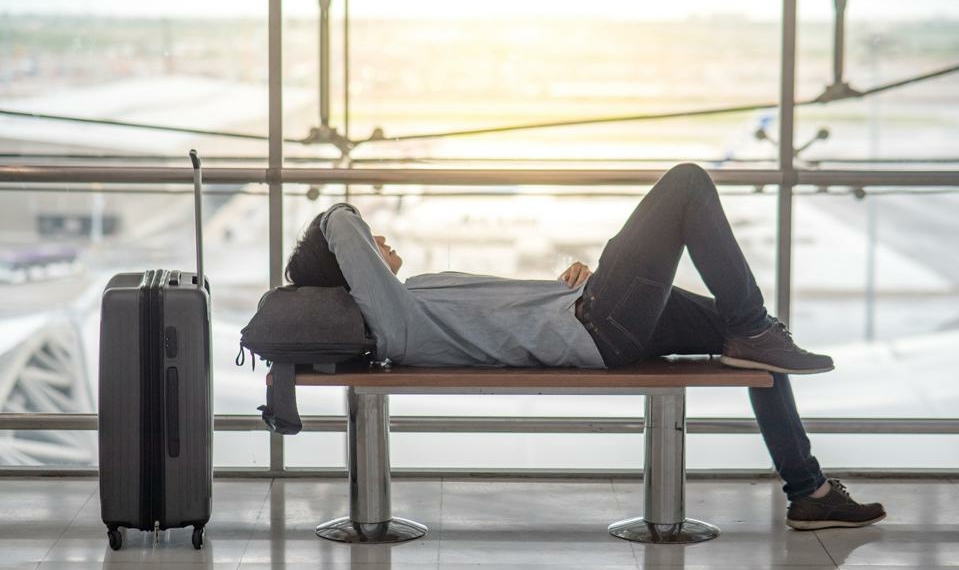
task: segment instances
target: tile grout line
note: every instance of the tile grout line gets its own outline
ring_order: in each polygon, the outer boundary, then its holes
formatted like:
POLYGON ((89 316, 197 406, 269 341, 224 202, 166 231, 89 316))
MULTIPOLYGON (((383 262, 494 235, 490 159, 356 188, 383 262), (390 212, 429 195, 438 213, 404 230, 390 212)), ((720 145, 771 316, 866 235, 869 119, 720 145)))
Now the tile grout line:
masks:
POLYGON ((98 486, 93 489, 90 494, 67 524, 64 527, 56 539, 37 564, 35 568, 39 568, 39 565, 47 560, 47 556, 54 550, 67 531, 73 524, 84 510, 84 509, 98 492, 98 486))
POLYGON ((270 479, 268 490, 254 521, 244 549, 237 564, 237 569, 243 563, 256 532, 256 528, 265 510, 271 499, 276 478, 275 477, 270 479))
POLYGON ((826 547, 821 538, 818 531, 813 531, 813 534, 820 545, 829 558, 835 568, 840 568, 840 566, 833 557, 832 555, 826 547))
MULTIPOLYGON (((616 516, 623 518, 617 520, 624 520, 629 517, 628 512, 625 508, 624 504, 621 502, 616 489, 615 482, 612 478, 608 479, 610 490, 613 496, 616 505, 619 510, 616 516)), ((636 544, 631 541, 630 546, 636 568, 644 568, 643 564, 640 560, 636 548, 636 544)), ((610 521, 611 524, 616 521, 610 521)))
POLYGON ((446 479, 441 477, 440 480, 440 493, 439 518, 437 522, 439 526, 438 533, 438 541, 436 566, 437 570, 441 569, 441 564, 443 547, 444 523, 443 525, 444 515, 445 493, 445 483, 446 479))

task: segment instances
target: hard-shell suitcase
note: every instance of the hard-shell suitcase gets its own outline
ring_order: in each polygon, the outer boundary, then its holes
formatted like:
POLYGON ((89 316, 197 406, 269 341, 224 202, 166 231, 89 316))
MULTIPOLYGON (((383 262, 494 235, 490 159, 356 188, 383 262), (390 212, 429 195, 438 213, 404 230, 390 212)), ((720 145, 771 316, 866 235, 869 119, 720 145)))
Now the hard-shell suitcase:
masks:
POLYGON ((199 160, 191 150, 194 168, 197 224, 197 273, 159 270, 114 275, 103 294, 100 330, 99 414, 100 497, 102 521, 107 525, 110 547, 117 551, 122 545, 121 527, 158 532, 170 528, 193 526, 192 545, 199 550, 203 544, 203 529, 211 517, 212 493, 212 390, 210 356, 210 320, 209 285, 203 277, 200 220, 201 173, 199 160))

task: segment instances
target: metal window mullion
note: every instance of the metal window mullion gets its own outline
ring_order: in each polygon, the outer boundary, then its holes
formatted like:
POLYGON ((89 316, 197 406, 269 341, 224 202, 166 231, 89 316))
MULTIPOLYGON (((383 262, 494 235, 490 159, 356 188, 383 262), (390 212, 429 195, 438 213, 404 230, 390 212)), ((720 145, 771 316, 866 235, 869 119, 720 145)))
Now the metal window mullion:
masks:
MULTIPOLYGON (((526 433, 530 434, 553 433, 638 433, 644 430, 644 418, 618 417, 438 416, 391 416, 391 431, 410 433, 526 433)), ((803 423, 809 433, 886 435, 893 434, 928 435, 959 435, 959 418, 888 418, 806 418, 803 423)), ((4 413, 0 415, 0 430, 62 430, 93 431, 97 429, 97 415, 92 413, 76 414, 4 413)), ((759 432, 753 418, 722 417, 716 418, 694 418, 687 418, 688 433, 715 434, 742 434, 759 432)), ((214 429, 218 432, 262 431, 266 429, 260 417, 253 415, 220 414, 214 417, 214 429)), ((346 417, 337 415, 302 415, 304 432, 343 432, 346 428, 346 417)))
MULTIPOLYGON (((283 193, 282 178, 283 156, 282 59, 282 0, 270 0, 268 26, 269 32, 269 167, 266 177, 269 184, 269 266, 270 288, 282 285, 283 232, 283 193)), ((282 435, 271 433, 270 440, 270 472, 281 473, 284 469, 284 448, 282 435)))
MULTIPOLYGON (((290 183, 319 184, 348 183, 378 185, 443 185, 454 186, 527 185, 568 187, 573 186, 613 186, 634 187, 655 182, 664 174, 664 169, 456 169, 290 168, 272 167, 268 169, 258 168, 204 168, 204 181, 208 184, 290 183)), ((192 169, 175 167, 89 167, 67 166, 0 166, 0 183, 27 184, 81 184, 85 183, 120 184, 192 183, 192 169)), ((865 187, 890 186, 959 187, 959 178, 954 170, 899 170, 877 171, 837 170, 801 170, 789 169, 787 173, 794 185, 865 187)), ((781 184, 784 180, 784 171, 767 169, 716 169, 708 172, 719 186, 760 186, 781 184)), ((25 187, 4 189, 0 191, 25 191, 25 187)), ((130 189, 125 191, 135 195, 138 190, 130 189)), ((541 190, 542 195, 552 195, 541 190)))
MULTIPOLYGON (((642 469, 603 469, 561 468, 524 469, 488 468, 393 468, 390 475, 407 480, 448 478, 461 479, 474 479, 481 476, 484 480, 529 478, 542 479, 551 478, 595 480, 600 479, 637 480, 643 475, 642 469)), ((214 467, 215 479, 248 478, 264 478, 271 479, 279 477, 286 479, 311 478, 329 478, 342 479, 348 476, 344 468, 290 468, 278 475, 260 467, 214 467)), ((830 475, 843 479, 859 477, 876 478, 944 479, 957 477, 957 469, 896 468, 892 469, 875 469, 871 468, 847 469, 830 469, 830 475)), ((96 477, 98 472, 96 468, 24 466, 0 466, 0 478, 73 477, 96 477)), ((771 479, 778 476, 771 469, 686 469, 687 479, 704 480, 731 479, 771 479)), ((283 509, 284 503, 280 500, 278 505, 273 507, 274 520, 283 521, 283 516, 277 516, 277 509, 283 509)))
POLYGON ((793 187, 797 181, 794 164, 795 72, 796 42, 796 23, 797 13, 796 0, 784 0, 783 5, 781 64, 779 155, 779 165, 782 177, 779 189, 777 213, 776 301, 776 313, 779 319, 788 325, 791 307, 792 204, 793 198, 793 187))

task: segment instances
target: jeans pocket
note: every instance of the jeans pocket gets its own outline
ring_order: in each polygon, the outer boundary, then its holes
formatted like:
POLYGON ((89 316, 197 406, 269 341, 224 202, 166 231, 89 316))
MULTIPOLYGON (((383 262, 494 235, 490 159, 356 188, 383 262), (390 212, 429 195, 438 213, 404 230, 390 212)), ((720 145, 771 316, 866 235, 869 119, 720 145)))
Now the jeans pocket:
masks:
POLYGON ((652 334, 666 304, 669 287, 661 283, 636 276, 630 283, 625 292, 613 307, 606 318, 607 324, 617 331, 622 338, 633 344, 640 353, 644 352, 648 345, 652 334))

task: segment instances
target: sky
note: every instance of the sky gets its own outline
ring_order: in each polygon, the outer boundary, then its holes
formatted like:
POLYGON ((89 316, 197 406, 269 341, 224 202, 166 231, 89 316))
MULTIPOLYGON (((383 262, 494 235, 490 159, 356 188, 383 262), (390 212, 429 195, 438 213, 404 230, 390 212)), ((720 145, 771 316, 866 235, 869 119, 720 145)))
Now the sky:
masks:
MULTIPOLYGON (((672 20, 717 14, 741 14, 757 20, 774 20, 780 17, 783 2, 774 0, 484 0, 480 2, 463 0, 353 0, 349 4, 351 17, 425 18, 432 17, 529 16, 573 17, 587 15, 649 20, 672 20)), ((58 13, 130 16, 213 16, 225 14, 236 16, 266 16, 269 0, 171 0, 155 1, 121 0, 0 0, 0 13, 58 13)), ((869 19, 916 19, 939 18, 959 19, 959 0, 848 0, 847 18, 868 15, 869 19)), ((831 19, 833 12, 833 0, 798 0, 801 19, 831 19)), ((289 16, 314 16, 317 11, 317 0, 283 0, 284 10, 289 16)), ((331 0, 335 11, 341 11, 346 0, 331 0)))

